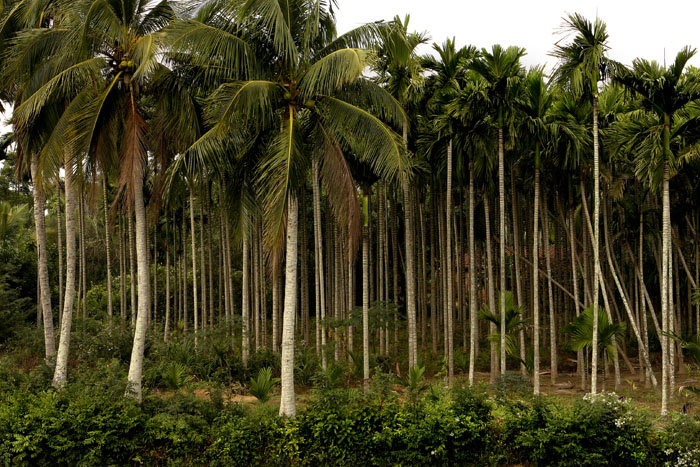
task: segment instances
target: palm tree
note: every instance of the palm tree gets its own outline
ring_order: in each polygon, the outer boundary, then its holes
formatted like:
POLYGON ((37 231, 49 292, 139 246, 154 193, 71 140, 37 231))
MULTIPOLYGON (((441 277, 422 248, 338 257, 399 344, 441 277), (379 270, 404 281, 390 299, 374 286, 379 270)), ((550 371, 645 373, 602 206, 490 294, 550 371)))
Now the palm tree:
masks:
MULTIPOLYGON (((111 1, 75 0, 65 8, 66 16, 61 29, 51 37, 37 36, 35 44, 42 45, 48 40, 56 41, 57 52, 47 67, 41 71, 44 82, 14 112, 20 122, 33 122, 40 110, 57 97, 70 98, 69 102, 44 145, 41 156, 49 164, 65 155, 66 177, 71 178, 70 167, 81 154, 99 160, 102 154, 120 154, 120 190, 134 206, 138 278, 138 309, 129 374, 129 394, 140 400, 143 357, 149 308, 150 286, 148 267, 148 243, 143 185, 143 171, 147 156, 146 125, 141 104, 150 77, 157 67, 162 41, 159 31, 174 18, 174 12, 167 1, 152 3, 131 2, 115 4, 111 1), (65 147, 68 135, 68 152, 65 147)), ((70 320, 64 319, 58 354, 55 384, 62 385, 65 379, 70 327, 70 320)), ((66 182, 67 243, 70 249, 68 223, 72 207, 68 207, 70 189, 66 182)))
MULTIPOLYGON (((600 210, 598 118, 598 83, 606 78, 609 66, 613 63, 606 57, 608 36, 606 24, 598 18, 592 23, 580 14, 576 13, 567 16, 564 20, 564 31, 576 35, 570 44, 556 43, 552 55, 559 60, 554 72, 555 81, 570 88, 576 94, 592 98, 593 112, 593 154, 594 204, 593 221, 594 225, 593 246, 594 279, 593 290, 593 327, 597 326, 599 291, 599 283, 601 279, 599 252, 599 214, 600 210)), ((598 348, 595 342, 598 334, 593 331, 591 392, 595 394, 597 390, 597 370, 598 348)))
MULTIPOLYGON (((394 98, 399 102, 403 109, 407 109, 422 87, 424 80, 417 51, 418 46, 426 42, 427 38, 424 34, 408 32, 409 15, 402 21, 396 16, 392 28, 382 30, 381 43, 377 51, 378 60, 375 66, 379 81, 394 98)), ((408 329, 408 352, 409 368, 418 365, 417 346, 416 311, 415 250, 414 214, 412 205, 409 174, 405 171, 401 176, 401 189, 403 194, 404 214, 405 248, 406 309, 408 329)), ((401 125, 403 145, 407 150, 409 142, 409 133, 408 120, 404 119, 401 125)))
POLYGON ((439 60, 431 57, 424 61, 423 67, 436 73, 429 85, 433 93, 428 103, 428 108, 434 116, 432 128, 439 142, 446 143, 446 190, 445 239, 445 256, 448 262, 446 275, 447 297, 444 301, 447 342, 446 357, 448 364, 448 377, 451 384, 454 378, 454 326, 453 322, 454 310, 454 295, 452 237, 452 214, 453 210, 452 191, 454 138, 459 120, 449 111, 448 104, 458 97, 464 80, 462 76, 465 72, 464 64, 475 55, 476 49, 471 46, 457 49, 454 39, 448 40, 440 46, 434 42, 433 48, 438 54, 439 60))
POLYGON ((666 415, 668 410, 670 367, 668 333, 673 332, 673 313, 670 307, 670 257, 671 253, 670 180, 677 170, 680 156, 693 157, 698 152, 693 143, 697 143, 698 117, 688 115, 689 106, 700 98, 700 89, 695 78, 683 73, 687 63, 697 52, 686 46, 677 55, 670 67, 662 67, 658 63, 640 59, 634 60, 632 69, 620 68, 613 78, 639 98, 642 112, 622 122, 618 127, 619 137, 627 141, 625 145, 635 156, 637 176, 662 190, 662 250, 661 270, 662 358, 662 415, 666 415))
POLYGON ((504 49, 496 43, 490 52, 483 48, 480 57, 473 59, 470 64, 471 68, 482 76, 488 84, 487 92, 494 112, 494 118, 498 134, 498 169, 499 213, 500 291, 501 321, 500 370, 501 374, 505 374, 506 368, 506 330, 505 326, 506 320, 505 297, 506 287, 505 275, 506 270, 505 249, 505 192, 504 131, 506 123, 512 112, 518 90, 517 84, 522 74, 520 59, 525 53, 524 49, 512 46, 504 49))
POLYGON ((343 149, 349 149, 384 177, 391 178, 408 171, 409 167, 400 139, 376 114, 399 126, 405 120, 400 106, 382 89, 362 76, 371 56, 362 47, 376 38, 381 25, 370 24, 336 38, 333 11, 322 2, 311 4, 301 1, 247 0, 223 8, 235 21, 235 27, 227 23, 208 26, 196 19, 176 24, 172 31, 172 39, 178 51, 201 63, 205 75, 230 75, 210 97, 207 111, 211 128, 187 150, 195 160, 206 161, 214 157, 225 158, 232 144, 241 155, 249 135, 265 135, 264 153, 258 167, 258 184, 262 193, 265 233, 264 240, 268 250, 278 256, 282 245, 286 245, 285 295, 283 316, 281 392, 280 415, 294 416, 296 412, 293 375, 294 361, 294 322, 297 297, 298 193, 309 166, 309 153, 321 161, 321 173, 331 206, 337 216, 342 216, 354 230, 349 232, 356 237, 359 232, 359 208, 351 175, 344 161, 343 149), (200 57, 221 56, 221 63, 205 64, 200 57), (286 216, 286 242, 283 242, 285 212, 286 216), (221 48, 221 40, 225 40, 231 47, 221 48), (239 72, 244 64, 248 73, 239 72))

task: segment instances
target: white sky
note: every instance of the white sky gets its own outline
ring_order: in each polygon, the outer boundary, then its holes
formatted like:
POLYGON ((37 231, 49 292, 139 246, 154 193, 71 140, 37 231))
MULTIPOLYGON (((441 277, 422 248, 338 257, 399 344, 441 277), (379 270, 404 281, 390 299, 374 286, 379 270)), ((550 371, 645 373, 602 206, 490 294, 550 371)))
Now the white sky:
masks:
MULTIPOLYGON (((504 46, 515 45, 526 48, 527 53, 522 62, 527 66, 546 64, 550 69, 555 61, 548 55, 557 39, 562 37, 558 32, 562 23, 561 18, 568 12, 578 12, 592 20, 597 15, 607 23, 611 46, 610 57, 629 65, 636 56, 663 63, 665 47, 667 61, 671 62, 679 49, 686 45, 700 47, 700 33, 697 24, 700 13, 700 2, 692 0, 663 0, 654 2, 647 0, 609 0, 605 2, 578 0, 484 0, 479 1, 461 0, 338 0, 338 32, 342 33, 364 23, 379 20, 390 20, 396 15, 411 14, 409 29, 417 31, 426 31, 434 42, 442 43, 448 37, 455 37, 458 46, 472 44, 480 48, 499 43, 504 46)), ((8 130, 4 122, 5 116, 0 115, 0 134, 8 130)), ((699 67, 700 60, 697 56, 690 63, 699 67)), ((421 52, 426 53, 432 49, 428 44, 421 52)))

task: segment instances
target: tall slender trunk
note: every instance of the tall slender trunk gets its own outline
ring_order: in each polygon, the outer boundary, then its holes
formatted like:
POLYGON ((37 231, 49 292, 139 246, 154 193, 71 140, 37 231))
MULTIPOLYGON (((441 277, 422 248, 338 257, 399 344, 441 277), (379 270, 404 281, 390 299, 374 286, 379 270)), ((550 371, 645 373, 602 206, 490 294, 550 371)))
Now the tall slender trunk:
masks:
MULTIPOLYGON (((136 270, 135 235, 133 217, 134 215, 132 202, 128 202, 130 206, 127 213, 128 217, 128 237, 129 257, 130 279, 131 326, 134 327, 136 322, 137 298, 136 275, 136 270)), ((185 324, 185 330, 187 325, 185 324)))
POLYGON ((315 285, 316 293, 315 308, 317 327, 317 335, 320 334, 320 341, 317 337, 317 343, 320 342, 320 349, 323 369, 327 369, 326 348, 325 314, 326 306, 326 290, 323 257, 323 241, 321 217, 320 185, 319 182, 319 164, 317 158, 312 161, 312 185, 314 225, 315 265, 315 285))
POLYGON ((362 318, 363 340, 363 384, 365 391, 369 390, 370 367, 369 364, 369 246, 368 229, 369 221, 368 194, 364 192, 363 199, 363 203, 364 225, 362 231, 362 282, 363 286, 362 299, 362 318))
POLYGON ((107 297, 108 307, 107 312, 109 321, 111 324, 113 313, 112 281, 111 266, 111 252, 108 217, 108 204, 107 200, 108 198, 107 181, 106 176, 103 172, 102 176, 103 194, 104 222, 105 232, 106 263, 107 277, 107 297))
POLYGON ((591 391, 594 395, 597 391, 598 351, 598 327, 599 279, 601 274, 600 269, 599 246, 599 214, 600 210, 599 163, 598 118, 598 97, 597 92, 594 92, 593 101, 593 128, 594 162, 593 176, 594 182, 594 198, 593 221, 594 226, 593 247, 594 278, 593 283, 593 319, 591 369, 592 373, 591 378, 591 391))
POLYGON ((195 204, 194 201, 194 189, 192 185, 190 185, 189 190, 190 231, 191 249, 192 273, 192 283, 193 297, 192 301, 193 309, 194 344, 196 349, 198 345, 198 332, 199 328, 198 317, 198 303, 197 270, 196 234, 194 215, 195 204))
POLYGON ((208 311, 207 276, 206 263, 205 259, 206 245, 204 239, 205 224, 204 217, 204 197, 202 194, 202 190, 200 190, 200 201, 199 205, 200 209, 199 232, 200 274, 201 298, 201 326, 202 330, 205 330, 207 325, 208 311))
POLYGON ((261 328, 260 311, 260 295, 259 291, 260 287, 259 260, 258 248, 260 244, 257 226, 257 218, 253 224, 253 246, 251 250, 252 260, 252 283, 253 305, 253 317, 252 322, 254 325, 254 335, 255 351, 257 352, 260 348, 261 340, 261 336, 260 332, 261 328))
MULTIPOLYGON (((405 243, 406 269, 405 273, 406 287, 406 308, 408 328, 408 361, 410 368, 418 365, 417 348, 416 323, 416 304, 415 281, 415 255, 413 221, 413 207, 410 192, 410 182, 407 174, 403 173, 402 180, 404 211, 405 243)), ((408 130, 406 122, 403 123, 403 141, 406 146, 408 142, 408 130)))
MULTIPOLYGON (((279 352, 279 308, 280 286, 280 281, 279 274, 273 271, 272 296, 272 352, 279 352)), ((318 330, 318 322, 317 324, 317 332, 318 330)))
POLYGON ((469 382, 470 386, 474 384, 474 378, 476 354, 476 347, 478 339, 477 330, 477 314, 478 310, 476 292, 476 267, 475 263, 476 259, 474 223, 475 214, 474 183, 474 165, 472 160, 469 163, 469 258, 469 284, 470 324, 469 376, 469 382))
MULTIPOLYGON (((518 195, 515 184, 515 174, 512 168, 511 173, 512 207, 513 219, 512 218, 514 245, 514 254, 516 297, 518 306, 524 306, 521 283, 520 258, 519 210, 518 195)), ((519 346, 520 358, 524 363, 526 358, 525 339, 524 326, 520 326, 519 333, 519 346)), ((525 364, 521 362, 521 374, 525 376, 527 372, 525 364)))
POLYGON ((447 319, 446 324, 447 341, 448 379, 450 386, 454 381, 454 333, 453 316, 454 298, 452 237, 452 173, 453 141, 451 137, 448 144, 447 159, 446 203, 446 214, 445 218, 446 222, 445 234, 446 262, 445 264, 447 277, 447 296, 445 302, 445 315, 447 319))
POLYGON ((86 261, 85 254, 86 256, 85 237, 85 203, 82 192, 79 196, 79 237, 80 259, 80 277, 79 300, 79 308, 82 308, 82 317, 85 318, 87 314, 86 301, 86 297, 87 293, 86 288, 86 261))
MULTIPOLYGON (((249 262, 250 252, 248 227, 243 233, 242 262, 242 335, 242 359, 244 366, 247 366, 248 362, 250 344, 249 327, 250 299, 250 267, 249 262)), ((246 215, 244 213, 242 217, 246 215)), ((246 221, 244 220, 244 226, 246 221)))
MULTIPOLYGON (((569 238, 570 242, 571 266, 572 270, 572 283, 573 287, 575 314, 577 318, 580 314, 580 309, 578 299, 579 295, 578 286, 578 278, 576 252, 575 218, 575 214, 573 202, 573 188, 570 186, 569 195, 569 228, 570 234, 569 238)), ((577 372, 581 379, 581 386, 585 391, 586 385, 586 372, 584 371, 583 350, 577 350, 577 372)))
POLYGON ((543 214, 542 218, 543 224, 543 243, 545 250, 545 257, 547 276, 548 302, 550 327, 550 353, 551 375, 551 385, 555 384, 558 376, 557 343, 556 323, 553 298, 552 285, 551 252, 549 239, 550 235, 549 226, 549 217, 547 209, 546 193, 546 189, 542 187, 542 194, 543 214))
POLYGON ((505 193, 504 170, 505 172, 503 129, 501 124, 498 131, 499 171, 498 179, 499 187, 499 210, 500 266, 500 344, 500 370, 501 374, 505 374, 506 370, 506 306, 505 302, 506 282, 505 238, 505 193))
POLYGON ((63 313, 58 350, 56 356, 56 363, 52 383, 53 387, 61 387, 66 384, 70 341, 70 336, 75 295, 76 254, 75 221, 75 196, 73 184, 73 175, 70 169, 71 162, 66 155, 65 168, 65 202, 66 242, 66 287, 64 299, 63 313))
POLYGON ((39 282, 40 301, 43 319, 45 353, 45 357, 48 361, 56 352, 53 319, 51 305, 51 292, 49 284, 48 261, 46 243, 46 235, 44 211, 45 202, 44 195, 41 185, 38 179, 38 169, 39 163, 38 156, 35 154, 31 156, 31 168, 34 210, 34 216, 38 254, 37 263, 39 282))
POLYGON ((540 318, 539 307, 539 237, 539 210, 540 188, 540 170, 536 167, 535 174, 534 199, 533 206, 533 228, 532 251, 532 296, 533 304, 532 308, 533 318, 533 344, 534 348, 533 367, 533 391, 536 396, 540 394, 540 318))
MULTIPOLYGON (((485 192, 483 197, 486 235, 487 265, 489 310, 495 313, 496 308, 493 271, 493 264, 491 240, 490 212, 488 195, 485 192)), ((493 383, 499 370, 499 363, 496 343, 491 341, 490 346, 491 361, 490 382, 493 383)), ((489 321, 489 335, 497 331, 494 324, 489 321)))
POLYGON ((300 256, 301 290, 301 313, 302 331, 304 346, 310 346, 309 302, 308 279, 308 250, 306 214, 306 208, 307 204, 306 197, 306 187, 301 192, 300 200, 301 208, 300 235, 301 239, 300 256))
POLYGON ((57 207, 56 211, 57 219, 57 227, 58 271, 58 279, 59 287, 58 304, 59 308, 58 325, 60 331, 63 311, 64 285, 63 275, 64 273, 64 259, 63 234, 62 236, 63 228, 61 218, 61 201, 60 178, 58 181, 59 188, 56 193, 57 201, 57 207))
POLYGON ((170 278, 171 274, 170 261, 170 254, 169 243, 166 236, 166 240, 165 244, 166 248, 165 252, 166 258, 166 266, 165 277, 166 281, 165 288, 166 286, 165 295, 165 303, 164 342, 167 343, 169 339, 170 329, 170 305, 171 301, 170 296, 171 292, 170 287, 170 278))
POLYGON ((134 206, 138 271, 138 306, 134 339, 128 376, 127 395, 132 395, 140 402, 142 398, 142 390, 141 386, 144 351, 146 337, 148 313, 150 308, 149 304, 150 292, 148 260, 148 247, 147 222, 143 192, 143 181, 140 173, 134 177, 134 206))
POLYGON ((127 306, 125 276, 126 272, 126 261, 124 243, 123 215, 120 215, 118 226, 119 246, 119 266, 120 276, 119 280, 120 284, 120 317, 122 321, 126 321, 126 308, 127 306))
POLYGON ((154 222, 153 247, 153 295, 152 293, 153 299, 152 310, 153 312, 151 324, 155 324, 157 321, 158 289, 158 224, 157 219, 154 222))
POLYGON ((182 207, 182 220, 181 231, 182 243, 181 247, 182 255, 181 261, 183 274, 182 281, 183 313, 183 333, 186 334, 189 327, 188 311, 187 292, 188 287, 187 280, 187 257, 186 234, 186 222, 185 217, 186 215, 185 206, 182 207))
POLYGON ((296 195, 290 195, 288 199, 287 212, 287 222, 285 292, 283 319, 281 365, 281 398, 279 412, 280 416, 294 417, 296 413, 294 382, 294 326, 297 298, 297 287, 298 203, 296 195))
POLYGON ((208 267, 209 291, 209 325, 212 330, 214 326, 214 297, 213 266, 212 243, 212 222, 213 220, 211 204, 211 186, 207 183, 206 191, 207 213, 207 245, 208 267))
MULTIPOLYGON (((669 300, 669 263, 670 241, 670 199, 669 182, 670 178, 668 161, 665 161, 664 168, 662 211, 662 265, 661 298, 662 332, 661 340, 662 348, 662 396, 661 415, 665 417, 668 413, 669 385, 669 372, 670 368, 669 353, 669 341, 668 337, 669 327, 669 308, 668 304, 669 300)), ((667 139, 666 133, 663 139, 667 139)))

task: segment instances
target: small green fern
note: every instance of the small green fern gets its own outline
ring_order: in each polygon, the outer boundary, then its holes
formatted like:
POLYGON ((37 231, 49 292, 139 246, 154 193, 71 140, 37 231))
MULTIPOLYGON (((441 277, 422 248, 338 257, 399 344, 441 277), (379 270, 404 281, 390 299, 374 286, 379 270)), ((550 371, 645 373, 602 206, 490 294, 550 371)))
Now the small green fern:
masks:
POLYGON ((186 366, 178 362, 170 361, 164 368, 161 374, 162 380, 165 386, 171 389, 178 390, 192 381, 192 377, 186 373, 188 371, 186 366))

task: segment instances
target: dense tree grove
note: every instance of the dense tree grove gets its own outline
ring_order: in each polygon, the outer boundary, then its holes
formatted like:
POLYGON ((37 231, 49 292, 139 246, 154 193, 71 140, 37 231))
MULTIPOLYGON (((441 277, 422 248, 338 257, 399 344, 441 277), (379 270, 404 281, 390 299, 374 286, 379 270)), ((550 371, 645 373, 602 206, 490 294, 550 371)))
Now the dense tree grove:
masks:
MULTIPOLYGON (((700 364, 700 203, 700 72, 687 64, 696 50, 686 46, 667 66, 641 58, 625 65, 612 59, 605 22, 571 14, 564 17, 565 34, 552 46, 555 68, 523 67, 524 49, 516 46, 460 47, 450 38, 425 55, 428 33, 412 32, 408 17, 369 23, 341 35, 336 32, 334 0, 213 0, 202 2, 127 0, 0 0, 0 98, 13 129, 0 140, 0 346, 10 344, 23 323, 35 321, 43 333, 43 356, 54 387, 66 388, 88 333, 126 336, 128 348, 113 349, 113 357, 129 362, 123 391, 140 403, 153 385, 149 354, 191 343, 192 361, 202 361, 233 378, 226 355, 236 355, 245 371, 267 356, 281 381, 280 416, 296 417, 298 385, 315 366, 333 382, 333 368, 350 367, 366 392, 375 376, 390 372, 405 376, 415 391, 427 366, 450 386, 502 381, 518 373, 534 395, 557 389, 564 372, 589 394, 622 387, 626 381, 660 392, 660 415, 667 415, 683 379, 700 364)), ((163 371, 178 380, 178 368, 163 371)))

